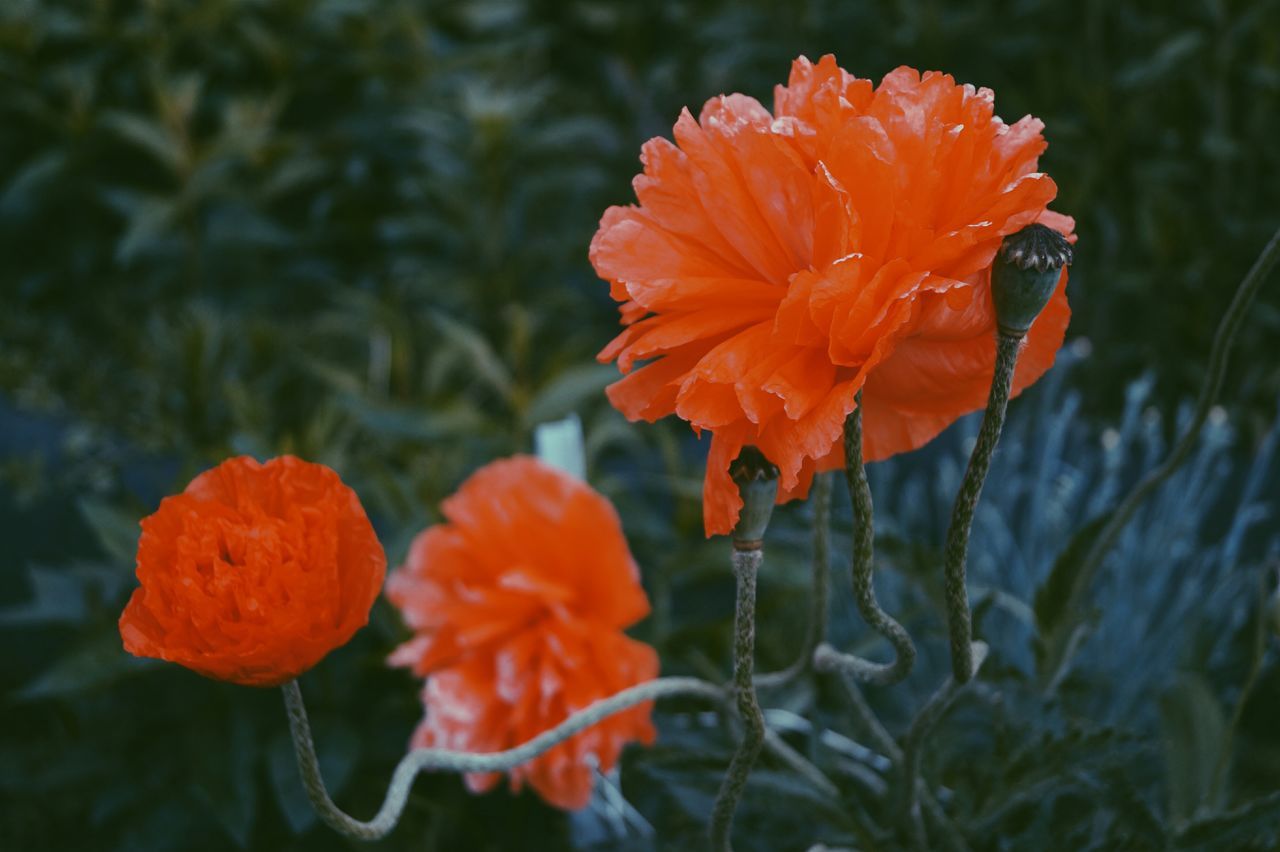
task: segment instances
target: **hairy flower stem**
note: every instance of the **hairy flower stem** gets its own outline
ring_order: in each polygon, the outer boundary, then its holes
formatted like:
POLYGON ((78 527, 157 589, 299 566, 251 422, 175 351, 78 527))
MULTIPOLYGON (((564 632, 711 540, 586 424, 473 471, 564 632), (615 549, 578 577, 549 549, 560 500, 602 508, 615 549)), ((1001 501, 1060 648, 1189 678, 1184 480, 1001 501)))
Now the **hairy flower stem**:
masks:
POLYGON ((461 772, 502 772, 534 759, 560 743, 612 715, 642 703, 666 697, 697 697, 723 703, 726 696, 722 687, 696 678, 670 677, 639 684, 592 704, 571 716, 555 727, 514 748, 492 753, 473 753, 434 748, 421 748, 410 751, 397 765, 383 803, 376 815, 368 821, 358 820, 345 813, 332 801, 323 782, 302 696, 296 680, 282 686, 296 758, 308 798, 322 820, 339 833, 358 840, 376 840, 388 834, 397 824, 405 808, 412 783, 420 771, 434 769, 461 772))
POLYGON ((829 601, 829 522, 832 485, 830 475, 825 473, 816 475, 812 486, 813 522, 813 552, 810 615, 806 635, 798 658, 787 669, 758 675, 755 679, 756 689, 773 689, 789 684, 812 668, 814 652, 827 633, 829 601))
POLYGON ((820 671, 842 671, 861 681, 881 685, 897 683, 906 677, 914 665, 916 650, 910 636, 905 629, 879 606, 874 589, 874 530, 872 497, 865 470, 862 447, 861 393, 857 399, 858 406, 846 419, 844 426, 845 471, 853 508, 853 553, 851 570, 854 595, 859 611, 870 626, 887 639, 895 649, 895 660, 886 664, 876 663, 856 656, 842 653, 825 643, 819 645, 814 653, 814 666, 820 671))
POLYGON ((1016 363, 1023 338, 1000 331, 997 335, 995 367, 986 409, 975 445, 954 505, 945 545, 945 592, 953 674, 958 685, 967 682, 973 675, 972 629, 966 582, 966 567, 969 538, 975 511, 1003 426, 1016 363))
POLYGON ((713 807, 710 829, 711 846, 714 852, 732 852, 731 833, 735 810, 751 770, 759 755, 765 740, 765 722, 756 697, 753 675, 755 635, 756 580, 762 558, 762 549, 741 550, 735 549, 733 553, 733 567, 737 586, 735 622, 733 690, 737 708, 743 725, 743 736, 733 757, 713 807))

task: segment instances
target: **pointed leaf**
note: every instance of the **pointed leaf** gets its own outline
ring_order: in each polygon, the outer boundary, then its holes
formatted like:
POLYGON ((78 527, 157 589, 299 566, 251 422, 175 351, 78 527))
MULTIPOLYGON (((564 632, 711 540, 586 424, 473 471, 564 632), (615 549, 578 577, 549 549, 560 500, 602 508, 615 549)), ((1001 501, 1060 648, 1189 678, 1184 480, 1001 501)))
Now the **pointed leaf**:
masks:
POLYGON ((130 565, 134 563, 141 530, 138 517, 102 501, 91 498, 83 498, 77 503, 81 514, 94 533, 104 553, 115 563, 130 565))
POLYGON ((183 154, 179 140, 169 131, 154 121, 148 118, 119 111, 110 111, 103 116, 102 121, 106 128, 150 154, 157 160, 173 171, 177 171, 181 166, 183 154))
POLYGON ((29 566, 28 575, 33 597, 26 603, 0 609, 0 626, 23 626, 49 624, 76 624, 84 619, 87 609, 82 579, 66 571, 39 566, 29 566))
POLYGON ((1220 792, 1214 789, 1216 769, 1226 738, 1226 724, 1220 704, 1205 679, 1197 674, 1187 673, 1180 678, 1178 683, 1161 697, 1160 708, 1166 759, 1170 814, 1176 823, 1187 820, 1206 807, 1211 813, 1219 804, 1220 792))
POLYGON ((593 364, 571 368, 559 374, 536 393, 526 413, 526 420, 531 423, 539 423, 559 418, 578 411, 579 407, 591 399, 602 395, 605 387, 620 378, 615 366, 593 364))
POLYGON ((434 322, 444 339, 464 354, 464 366, 474 378, 486 384, 505 400, 510 400, 513 392, 513 383, 509 370, 489 342, 476 330, 441 313, 434 313, 433 318, 434 322))
POLYGON ((227 833, 241 849, 248 846, 257 803, 255 731, 247 712, 238 711, 232 714, 230 728, 224 741, 210 745, 202 776, 196 785, 196 792, 214 813, 227 833))
POLYGON ((118 633, 114 631, 97 637, 59 659, 42 674, 14 694, 19 700, 35 700, 73 695, 106 685, 122 678, 160 665, 159 661, 134 657, 123 650, 118 633))
POLYGON ((1091 616, 1089 611, 1069 612, 1069 603, 1077 593, 1076 587, 1080 580, 1079 569, 1098 533, 1108 519, 1105 514, 1090 521, 1077 531, 1066 548, 1059 556, 1045 581, 1036 592, 1033 605, 1038 632, 1036 643, 1036 657, 1041 680, 1046 682, 1057 674, 1061 665, 1080 636, 1079 632, 1091 616))

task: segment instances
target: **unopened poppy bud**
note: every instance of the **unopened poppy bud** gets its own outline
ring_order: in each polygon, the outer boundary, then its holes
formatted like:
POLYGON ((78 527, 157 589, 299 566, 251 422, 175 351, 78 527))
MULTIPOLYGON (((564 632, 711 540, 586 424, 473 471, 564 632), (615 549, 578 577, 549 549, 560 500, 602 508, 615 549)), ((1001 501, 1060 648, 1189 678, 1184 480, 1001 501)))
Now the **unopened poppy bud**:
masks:
POLYGON ((1000 333, 1019 338, 1025 335, 1052 295, 1059 279, 1061 269, 1072 263, 1072 247, 1062 234, 1038 222, 1004 238, 991 274, 992 293, 1000 333))
POLYGON ((740 550, 759 550, 762 546, 762 540, 770 519, 777 496, 779 470, 754 446, 746 446, 729 468, 729 474, 737 485, 744 504, 737 523, 732 532, 734 547, 740 550))

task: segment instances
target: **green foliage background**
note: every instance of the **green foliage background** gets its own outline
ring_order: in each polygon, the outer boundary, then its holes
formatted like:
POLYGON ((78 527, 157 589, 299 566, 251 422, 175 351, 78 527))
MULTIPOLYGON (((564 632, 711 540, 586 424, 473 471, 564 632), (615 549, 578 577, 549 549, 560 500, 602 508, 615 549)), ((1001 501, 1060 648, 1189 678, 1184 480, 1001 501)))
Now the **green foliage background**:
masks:
MULTIPOLYGON (((724 673, 730 592, 722 544, 700 538, 700 447, 675 424, 633 427, 605 405, 600 391, 615 373, 591 357, 614 333, 616 312, 585 254, 603 208, 628 201, 641 141, 668 132, 680 108, 732 90, 767 99, 795 56, 834 52, 846 68, 874 79, 903 62, 994 88, 1002 116, 1040 115, 1051 145, 1041 164, 1062 188, 1056 208, 1077 216, 1081 243, 1072 281, 1074 355, 1015 409, 974 542, 975 572, 993 591, 979 627, 997 646, 980 700, 958 705, 925 765, 973 848, 1159 848, 1171 842, 1265 849, 1275 841, 1280 684, 1259 608, 1276 555, 1275 399, 1280 392, 1280 297, 1273 281, 1247 323, 1229 374, 1224 413, 1188 471, 1138 521, 1097 591, 1098 614, 1078 664, 1048 691, 1044 655, 1052 623, 1043 583, 1073 531, 1155 461, 1200 379, 1217 315, 1280 216, 1280 2, 929 2, 417 2, 360 0, 9 0, 0 7, 0 522, 6 541, 0 609, 0 845, 7 849, 326 849, 345 845, 311 819, 286 751, 279 697, 132 660, 122 653, 113 623, 130 588, 135 521, 201 469, 232 453, 295 453, 334 466, 362 496, 394 561, 466 474, 489 459, 528 449, 533 425, 576 410, 586 421, 591 480, 619 503, 656 609, 640 633, 660 648, 666 672, 724 673), (1257 685, 1232 723, 1242 684, 1257 663, 1257 685), (1221 754, 1235 755, 1227 782, 1213 779, 1221 754)), ((731 743, 715 722, 676 702, 663 714, 660 746, 630 757, 622 778, 625 801, 567 819, 526 796, 468 797, 450 776, 421 779, 407 820, 382 849, 694 848, 731 743)), ((897 735, 943 672, 936 551, 971 421, 926 451, 876 468, 884 594, 926 650, 908 687, 870 697, 897 735)), ((381 603, 370 628, 304 680, 338 801, 359 814, 371 813, 420 710, 413 680, 381 665, 403 630, 381 603)), ((740 848, 795 849, 815 842, 896 844, 876 815, 884 779, 826 734, 864 743, 831 684, 813 683, 770 702, 812 720, 788 735, 841 784, 842 802, 827 801, 775 766, 751 787, 740 848)), ((783 511, 764 582, 762 664, 785 665, 797 639, 807 575, 807 508, 783 511)), ((880 654, 842 602, 834 626, 841 641, 880 654)))

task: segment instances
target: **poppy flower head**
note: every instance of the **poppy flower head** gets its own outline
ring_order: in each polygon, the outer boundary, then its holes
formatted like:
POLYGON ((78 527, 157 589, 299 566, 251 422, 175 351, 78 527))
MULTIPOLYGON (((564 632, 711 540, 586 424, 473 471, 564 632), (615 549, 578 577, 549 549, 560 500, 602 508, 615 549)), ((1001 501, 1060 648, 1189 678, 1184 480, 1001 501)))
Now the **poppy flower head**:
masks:
MULTIPOLYGON (((633 181, 638 204, 607 209, 591 245, 591 261, 619 303, 625 329, 599 354, 602 361, 616 361, 625 377, 608 389, 610 399, 628 418, 654 420, 672 413, 712 435, 704 492, 704 519, 708 535, 730 531, 742 505, 727 468, 745 445, 756 445, 780 470, 780 502, 806 494, 814 472, 843 466, 842 426, 862 390, 865 459, 877 460, 924 444, 960 416, 984 405, 993 367, 995 319, 988 278, 1003 237, 1035 221, 1069 235, 1073 220, 1047 210, 1057 186, 1035 167, 1045 145, 1040 121, 1029 116, 1009 126, 995 115, 992 91, 957 84, 949 75, 898 68, 876 85, 848 74, 828 55, 818 63, 796 59, 787 85, 776 87, 773 112, 743 94, 712 98, 696 120, 685 110, 674 126, 674 142, 654 138, 642 148, 643 173, 633 181)), ((1051 366, 1069 318, 1063 273, 1049 305, 1030 330, 1013 383, 1017 393, 1051 366)))
MULTIPOLYGON (((414 746, 437 746, 476 752, 500 751, 521 744, 597 700, 658 675, 655 651, 621 632, 648 614, 649 605, 615 511, 608 501, 580 480, 529 457, 517 457, 492 463, 473 474, 442 506, 446 522, 427 529, 413 542, 405 565, 392 574, 386 592, 416 635, 395 651, 389 661, 428 678, 423 694, 427 714, 413 737, 414 746)), ((627 741, 652 742, 651 705, 645 704, 613 716, 509 773, 513 789, 527 782, 546 800, 566 810, 587 804, 593 787, 589 754, 603 771, 612 768, 627 741)), ((499 781, 497 774, 474 774, 466 779, 473 790, 485 790, 499 781)))
POLYGON ((232 458, 196 477, 181 494, 164 499, 156 512, 142 520, 136 571, 139 583, 118 623, 125 649, 134 655, 173 661, 208 677, 246 685, 273 686, 293 679, 345 642, 364 624, 382 585, 386 566, 384 552, 355 493, 328 467, 284 455, 261 464, 250 457, 232 458))

